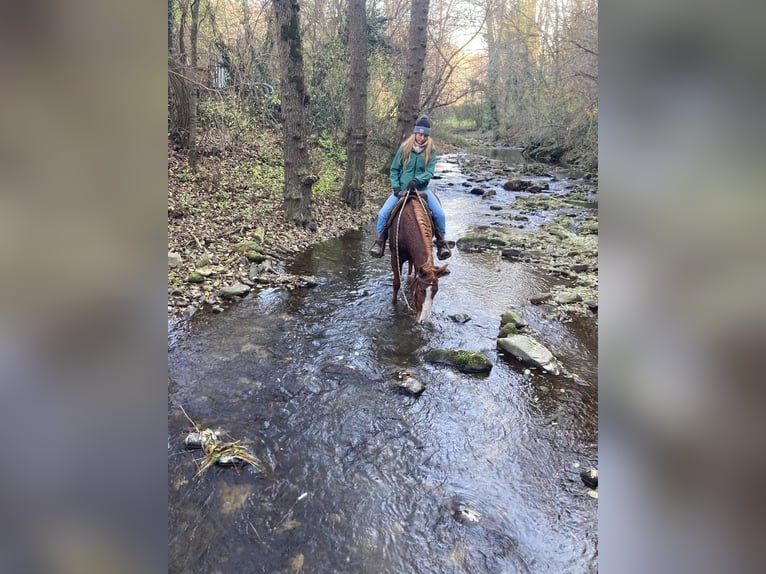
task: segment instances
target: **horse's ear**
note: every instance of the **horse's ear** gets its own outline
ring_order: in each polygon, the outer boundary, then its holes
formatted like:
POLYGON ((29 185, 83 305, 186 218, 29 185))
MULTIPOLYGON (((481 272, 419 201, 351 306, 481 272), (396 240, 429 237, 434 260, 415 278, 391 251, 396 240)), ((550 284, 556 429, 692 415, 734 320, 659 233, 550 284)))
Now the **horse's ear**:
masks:
POLYGON ((447 269, 448 265, 446 263, 440 267, 436 268, 435 269, 436 276, 439 277, 445 273, 447 269))

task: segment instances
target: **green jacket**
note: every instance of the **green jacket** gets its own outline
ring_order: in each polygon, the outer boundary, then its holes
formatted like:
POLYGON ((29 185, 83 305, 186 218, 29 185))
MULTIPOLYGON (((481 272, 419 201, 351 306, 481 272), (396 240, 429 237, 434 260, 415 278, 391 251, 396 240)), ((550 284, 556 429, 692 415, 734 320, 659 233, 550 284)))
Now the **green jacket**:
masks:
POLYGON ((409 161, 406 166, 402 166, 402 147, 400 146, 392 162, 390 170, 390 180, 394 193, 406 188, 408 183, 414 178, 417 183, 417 190, 425 190, 434 175, 437 154, 434 147, 432 147, 430 160, 428 164, 425 163, 424 151, 420 153, 411 152, 409 161))

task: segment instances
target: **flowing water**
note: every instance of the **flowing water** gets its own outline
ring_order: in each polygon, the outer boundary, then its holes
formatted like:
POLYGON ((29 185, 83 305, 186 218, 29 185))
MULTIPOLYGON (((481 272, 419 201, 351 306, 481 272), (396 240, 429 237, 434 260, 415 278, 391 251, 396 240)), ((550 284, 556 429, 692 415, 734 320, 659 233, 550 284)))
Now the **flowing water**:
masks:
MULTIPOLYGON (((318 245, 295 260, 287 271, 315 276, 320 284, 313 289, 265 290, 218 315, 199 314, 188 324, 172 326, 169 335, 169 572, 188 573, 242 572, 381 573, 572 573, 597 571, 597 502, 579 479, 578 469, 597 464, 597 327, 593 317, 564 322, 546 318, 542 307, 529 305, 529 297, 563 282, 524 263, 503 260, 497 252, 464 253, 455 248, 448 262, 451 273, 441 278, 431 324, 416 324, 403 299, 393 308, 389 257, 370 259, 366 252, 374 238, 373 226, 318 245), (584 384, 531 371, 496 350, 501 313, 517 306, 535 334, 584 384), (266 470, 214 467, 196 479, 195 452, 184 449, 183 439, 190 426, 179 406, 201 427, 223 428, 263 460, 266 470), (471 375, 423 361, 423 353, 436 347, 484 352, 494 365, 489 374, 471 375), (420 397, 404 394, 388 385, 397 370, 405 370, 427 385, 420 397), (463 324, 449 318, 459 312, 471 318, 463 324)), ((448 239, 456 239, 477 225, 490 225, 498 218, 490 203, 508 205, 513 195, 496 185, 497 195, 486 201, 467 193, 457 156, 444 156, 437 168, 439 179, 434 181, 448 217, 448 239)), ((554 194, 566 182, 551 182, 554 194)))

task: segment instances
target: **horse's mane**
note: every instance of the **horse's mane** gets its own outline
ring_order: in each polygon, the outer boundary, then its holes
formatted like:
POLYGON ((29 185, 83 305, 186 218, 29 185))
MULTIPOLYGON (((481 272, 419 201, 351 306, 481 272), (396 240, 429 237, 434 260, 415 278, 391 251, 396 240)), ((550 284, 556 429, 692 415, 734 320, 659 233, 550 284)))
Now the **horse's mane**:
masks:
POLYGON ((421 239, 425 247, 428 258, 426 264, 430 264, 430 267, 433 267, 433 255, 431 247, 432 238, 431 229, 431 222, 429 217, 419 199, 412 199, 411 202, 413 206, 413 212, 421 235, 421 239))

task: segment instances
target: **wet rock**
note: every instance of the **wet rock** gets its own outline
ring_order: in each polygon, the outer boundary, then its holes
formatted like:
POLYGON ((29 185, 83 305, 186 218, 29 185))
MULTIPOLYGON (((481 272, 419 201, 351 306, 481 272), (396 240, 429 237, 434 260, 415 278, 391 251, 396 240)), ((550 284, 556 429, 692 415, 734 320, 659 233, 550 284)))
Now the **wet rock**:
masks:
POLYGON ((543 188, 541 186, 537 185, 532 185, 528 187, 526 191, 530 193, 539 193, 541 192, 543 188))
POLYGON ((225 287, 220 291, 220 297, 227 299, 231 299, 242 296, 250 292, 250 287, 242 283, 238 283, 233 285, 225 287))
POLYGON ((585 469, 582 469, 579 474, 581 479, 585 485, 591 488, 594 488, 598 486, 598 470, 594 468, 589 468, 585 469))
POLYGON ((509 335, 515 334, 517 331, 517 326, 513 323, 508 323, 502 327, 498 336, 499 337, 505 337, 509 335))
POLYGON ((473 525, 478 524, 481 518, 481 514, 469 505, 463 502, 453 501, 452 506, 452 514, 455 519, 462 524, 473 525))
POLYGON ((510 191, 518 191, 527 189, 531 185, 531 181, 519 179, 513 179, 506 181, 503 185, 503 189, 510 191))
POLYGON ((182 266, 183 262, 181 255, 177 253, 172 252, 168 252, 168 266, 172 268, 178 268, 182 266))
POLYGON ((482 194, 482 198, 485 199, 490 198, 496 196, 496 191, 494 190, 487 190, 482 194))
POLYGON ((551 352, 543 345, 531 337, 524 335, 510 335, 510 336, 498 338, 497 343, 500 348, 514 356, 519 361, 533 365, 541 368, 547 372, 557 375, 561 373, 561 367, 556 359, 551 352))
POLYGON ((501 257, 508 259, 513 259, 526 260, 531 257, 529 253, 515 248, 506 248, 501 251, 501 257))
POLYGON ((548 292, 542 293, 531 296, 529 300, 533 305, 537 305, 542 304, 548 301, 552 298, 552 294, 548 292))
POLYGON ((421 394, 425 389, 425 384, 406 371, 397 371, 394 378, 388 383, 391 387, 396 388, 408 394, 416 396, 421 394))
POLYGON ((493 365, 489 359, 483 353, 464 350, 433 349, 427 352, 424 357, 428 361, 432 363, 445 364, 452 365, 462 372, 471 374, 474 373, 482 373, 491 371, 493 365))
POLYGON ((471 193, 473 195, 483 195, 484 191, 485 190, 480 187, 474 187, 468 192, 471 193))
POLYGON ((457 239, 456 246, 462 251, 479 251, 501 247, 506 244, 505 240, 501 238, 470 236, 457 239))
POLYGON ((569 304, 576 303, 582 301, 581 295, 575 292, 562 292, 555 296, 554 301, 559 304, 569 304))
POLYGON ((462 313, 457 313, 459 314, 449 315, 450 319, 457 323, 465 323, 469 321, 470 321, 471 317, 466 314, 462 313))
POLYGON ((490 205, 490 210, 495 211, 499 211, 503 209, 503 207, 499 205, 490 205))
POLYGON ((308 288, 313 288, 319 285, 318 279, 314 276, 300 276, 296 278, 295 283, 297 287, 308 288))
POLYGON ((514 309, 506 310, 501 317, 500 324, 501 328, 507 324, 511 323, 520 328, 527 326, 528 324, 522 317, 520 312, 514 309))

